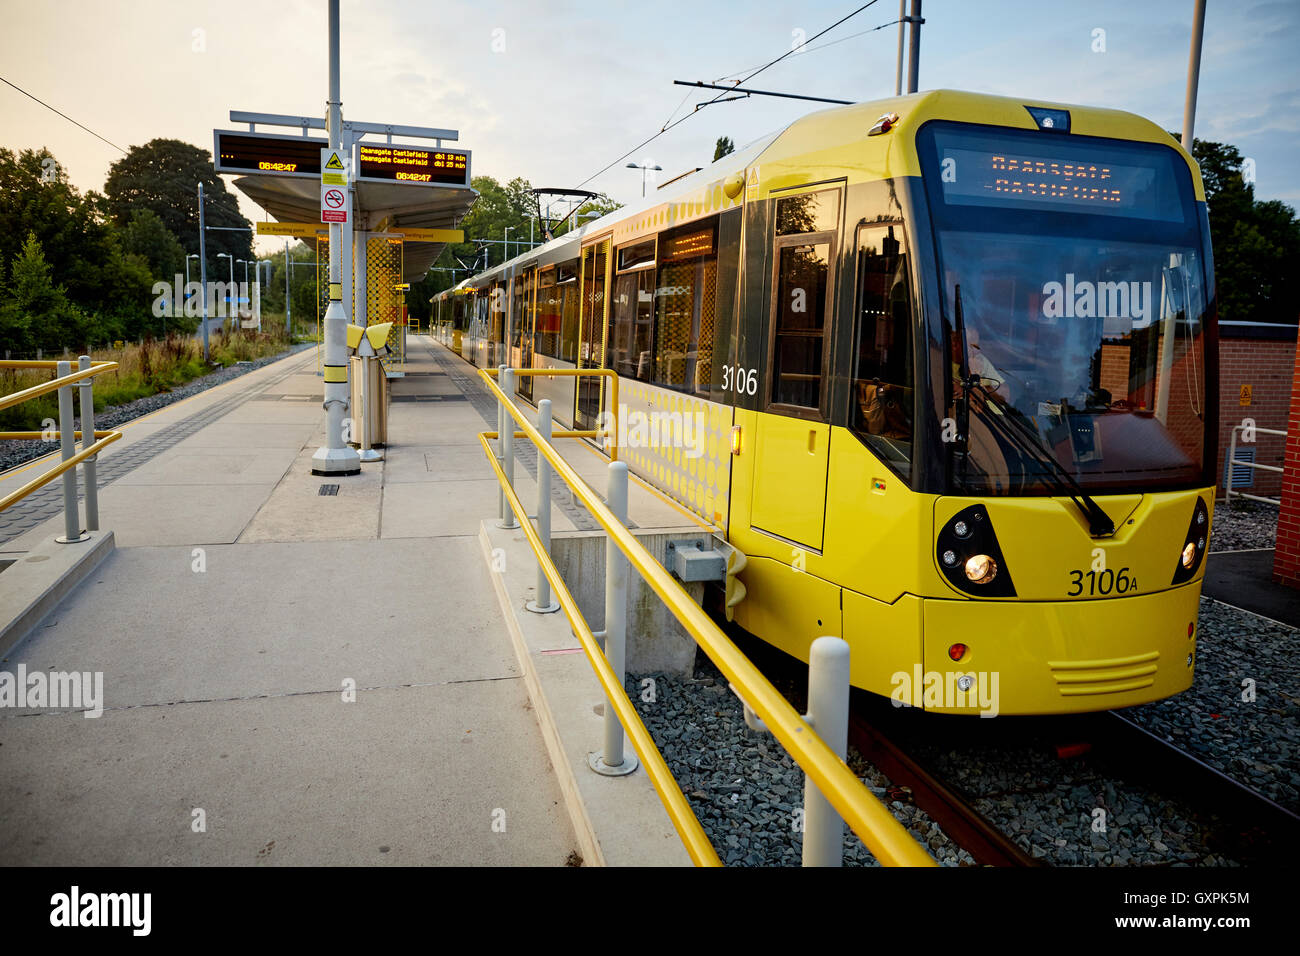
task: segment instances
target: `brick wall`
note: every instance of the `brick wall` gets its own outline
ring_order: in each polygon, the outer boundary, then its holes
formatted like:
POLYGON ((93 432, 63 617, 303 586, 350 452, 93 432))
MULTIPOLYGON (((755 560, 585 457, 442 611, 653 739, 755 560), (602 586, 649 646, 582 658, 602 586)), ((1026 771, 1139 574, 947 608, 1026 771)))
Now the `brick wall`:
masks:
MULTIPOLYGON (((1293 404, 1293 384, 1297 342, 1256 339, 1221 338, 1219 345, 1220 364, 1218 461, 1215 475, 1222 496, 1225 461, 1227 457, 1232 427, 1251 417, 1258 427, 1285 429, 1293 404), (1252 385, 1252 400, 1249 406, 1240 405, 1240 391, 1243 384, 1252 385)), ((1255 462, 1282 466, 1287 441, 1280 437, 1259 435, 1255 444, 1255 462)), ((1276 495, 1280 492, 1283 475, 1255 469, 1254 487, 1240 489, 1262 495, 1276 495)))
POLYGON ((1300 349, 1297 348, 1293 362, 1288 431, 1281 491, 1282 497, 1273 570, 1274 581, 1300 589, 1300 349))

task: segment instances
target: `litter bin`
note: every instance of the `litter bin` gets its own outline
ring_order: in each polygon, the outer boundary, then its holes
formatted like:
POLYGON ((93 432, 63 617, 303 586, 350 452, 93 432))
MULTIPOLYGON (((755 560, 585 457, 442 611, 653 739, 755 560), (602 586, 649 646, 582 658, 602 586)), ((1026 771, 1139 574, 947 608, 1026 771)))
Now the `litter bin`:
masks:
POLYGON ((388 379, 378 356, 363 356, 352 355, 349 372, 352 416, 355 424, 351 444, 360 448, 363 435, 358 429, 363 429, 371 447, 385 447, 387 439, 388 407, 389 397, 388 379), (365 385, 365 399, 363 402, 362 389, 363 380, 365 385))

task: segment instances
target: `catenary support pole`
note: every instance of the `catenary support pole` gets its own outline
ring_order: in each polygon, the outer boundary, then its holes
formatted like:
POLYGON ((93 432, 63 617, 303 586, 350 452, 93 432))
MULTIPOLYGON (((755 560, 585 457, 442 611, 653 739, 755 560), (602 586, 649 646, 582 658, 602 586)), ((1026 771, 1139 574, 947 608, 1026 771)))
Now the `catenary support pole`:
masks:
POLYGON ((896 79, 895 96, 902 95, 903 70, 906 32, 906 6, 907 0, 899 0, 898 41, 897 46, 896 79))
POLYGON ((206 258, 204 192, 203 182, 199 182, 198 187, 200 262, 201 278, 201 293, 203 358, 205 366, 210 363, 210 359, 208 319, 208 293, 206 275, 206 258))
POLYGON ((921 15, 922 0, 911 0, 910 35, 908 93, 917 93, 919 83, 919 62, 920 28, 924 21, 921 15))
MULTIPOLYGON (((312 474, 326 476, 358 475, 361 469, 358 453, 347 444, 344 438, 344 420, 349 410, 348 363, 346 339, 347 313, 343 300, 342 272, 344 251, 340 224, 332 221, 329 225, 329 302, 324 319, 324 406, 327 412, 326 444, 318 449, 312 460, 312 474)), ((339 69, 339 0, 329 0, 329 96, 327 124, 331 149, 342 150, 342 118, 339 69)))
POLYGON ((1191 38, 1182 138, 1182 144, 1187 152, 1191 154, 1194 141, 1194 125, 1199 79, 1205 12, 1205 0, 1195 0, 1195 4, 1191 38))

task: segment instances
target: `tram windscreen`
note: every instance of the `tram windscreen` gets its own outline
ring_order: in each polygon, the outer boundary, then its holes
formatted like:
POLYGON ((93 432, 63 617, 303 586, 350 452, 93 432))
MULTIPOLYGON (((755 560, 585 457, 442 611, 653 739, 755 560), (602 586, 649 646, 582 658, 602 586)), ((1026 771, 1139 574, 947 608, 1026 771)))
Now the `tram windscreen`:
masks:
POLYGON ((920 141, 934 216, 944 311, 942 335, 949 375, 941 401, 955 417, 963 399, 969 402, 969 425, 954 452, 953 488, 990 494, 1058 494, 1062 469, 1090 494, 1193 485, 1202 479, 1207 396, 1205 382, 1206 266, 1188 171, 1172 149, 1141 144, 1082 142, 1058 133, 1056 150, 1083 157, 1108 148, 1114 156, 1110 169, 1140 170, 1111 181, 1143 184, 1141 189, 1099 209, 1077 196, 998 198, 992 190, 975 205, 966 192, 949 193, 942 180, 943 160, 962 157, 954 142, 976 155, 1033 156, 1048 135, 945 129, 920 141))

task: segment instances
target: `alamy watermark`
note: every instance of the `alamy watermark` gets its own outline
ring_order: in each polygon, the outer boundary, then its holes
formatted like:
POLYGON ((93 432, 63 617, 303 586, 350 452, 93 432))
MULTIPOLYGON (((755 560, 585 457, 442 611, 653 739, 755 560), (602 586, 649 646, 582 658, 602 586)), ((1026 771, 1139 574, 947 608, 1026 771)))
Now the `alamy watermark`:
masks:
POLYGON ((103 672, 71 672, 34 670, 29 672, 25 664, 19 664, 15 673, 0 670, 0 707, 23 708, 48 708, 62 710, 83 710, 85 718, 99 718, 103 712, 103 672))
POLYGON ((618 448, 681 448, 688 459, 699 459, 705 452, 706 419, 703 411, 686 412, 676 411, 672 412, 629 410, 626 405, 620 405, 616 424, 611 411, 602 411, 598 418, 598 428, 607 434, 616 434, 618 448))
POLYGON ((909 706, 928 709, 978 709, 981 717, 996 717, 999 711, 999 672, 950 672, 924 671, 919 663, 914 665, 912 673, 896 671, 891 678, 893 689, 890 695, 895 707, 909 706))

